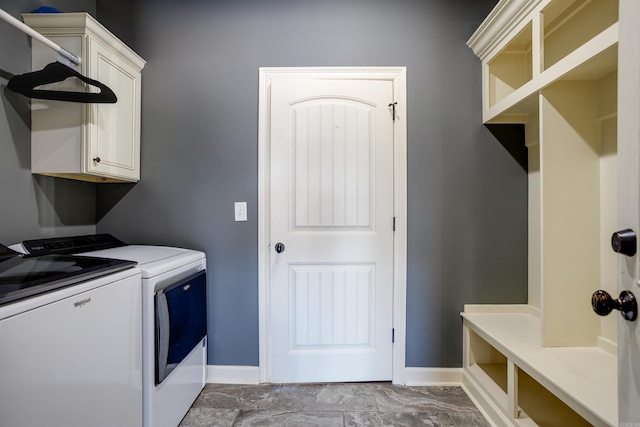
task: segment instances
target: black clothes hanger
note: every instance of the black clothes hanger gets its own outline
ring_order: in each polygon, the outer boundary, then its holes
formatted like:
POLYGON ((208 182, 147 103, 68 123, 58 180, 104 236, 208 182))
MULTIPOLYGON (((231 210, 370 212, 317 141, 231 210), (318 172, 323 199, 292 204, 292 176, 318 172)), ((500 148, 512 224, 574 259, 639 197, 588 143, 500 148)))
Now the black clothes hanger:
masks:
POLYGON ((34 98, 82 103, 117 103, 117 98, 114 92, 105 85, 97 81, 84 76, 73 69, 59 62, 54 62, 49 64, 39 71, 31 72, 15 76, 10 79, 7 84, 8 88, 14 91, 30 98, 34 98), (63 81, 71 77, 75 77, 90 85, 100 88, 99 93, 33 89, 38 86, 63 81))

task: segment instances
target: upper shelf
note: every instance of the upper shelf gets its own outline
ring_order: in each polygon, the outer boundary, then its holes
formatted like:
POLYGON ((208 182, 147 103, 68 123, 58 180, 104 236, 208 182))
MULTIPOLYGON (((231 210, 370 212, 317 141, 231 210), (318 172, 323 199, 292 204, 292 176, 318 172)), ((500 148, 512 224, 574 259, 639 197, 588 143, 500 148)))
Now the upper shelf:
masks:
POLYGON ((488 123, 522 123, 526 121, 526 116, 537 109, 537 92, 558 80, 574 80, 597 79, 617 69, 618 17, 618 1, 611 0, 501 0, 467 43, 483 62, 483 122, 488 123))

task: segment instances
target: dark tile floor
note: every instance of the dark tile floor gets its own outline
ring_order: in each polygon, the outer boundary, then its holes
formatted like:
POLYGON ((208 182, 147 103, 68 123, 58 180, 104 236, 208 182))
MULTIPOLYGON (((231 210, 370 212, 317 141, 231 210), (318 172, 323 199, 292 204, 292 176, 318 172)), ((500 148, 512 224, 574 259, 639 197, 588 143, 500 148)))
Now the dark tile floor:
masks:
POLYGON ((235 385, 207 384, 198 398, 181 423, 179 427, 208 427, 283 426, 288 427, 311 426, 326 427, 381 426, 407 427, 422 426, 490 426, 461 388, 453 386, 439 387, 413 387, 395 386, 389 383, 337 383, 333 384, 257 385, 235 385))

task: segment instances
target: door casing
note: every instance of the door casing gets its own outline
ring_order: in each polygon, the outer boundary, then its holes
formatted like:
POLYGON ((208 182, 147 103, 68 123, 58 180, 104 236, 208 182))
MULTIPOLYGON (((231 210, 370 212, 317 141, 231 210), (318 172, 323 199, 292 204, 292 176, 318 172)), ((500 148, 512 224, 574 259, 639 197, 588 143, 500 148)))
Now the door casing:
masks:
POLYGON ((392 380, 394 384, 405 384, 406 318, 407 211, 407 146, 406 67, 269 67, 259 69, 258 178, 258 274, 259 296, 259 375, 261 383, 271 383, 271 366, 270 271, 270 219, 269 215, 270 197, 270 84, 274 79, 285 78, 346 79, 385 80, 393 82, 394 99, 388 102, 395 103, 394 144, 394 212, 395 222, 393 272, 393 322, 394 334, 392 380))

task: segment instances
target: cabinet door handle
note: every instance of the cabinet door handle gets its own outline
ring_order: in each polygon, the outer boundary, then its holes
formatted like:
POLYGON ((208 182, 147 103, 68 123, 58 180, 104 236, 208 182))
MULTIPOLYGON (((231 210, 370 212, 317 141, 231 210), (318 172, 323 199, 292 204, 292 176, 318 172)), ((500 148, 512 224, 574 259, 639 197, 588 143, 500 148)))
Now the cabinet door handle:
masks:
POLYGON ((97 163, 100 163, 101 160, 100 157, 96 157, 92 159, 94 160, 93 161, 97 163))

